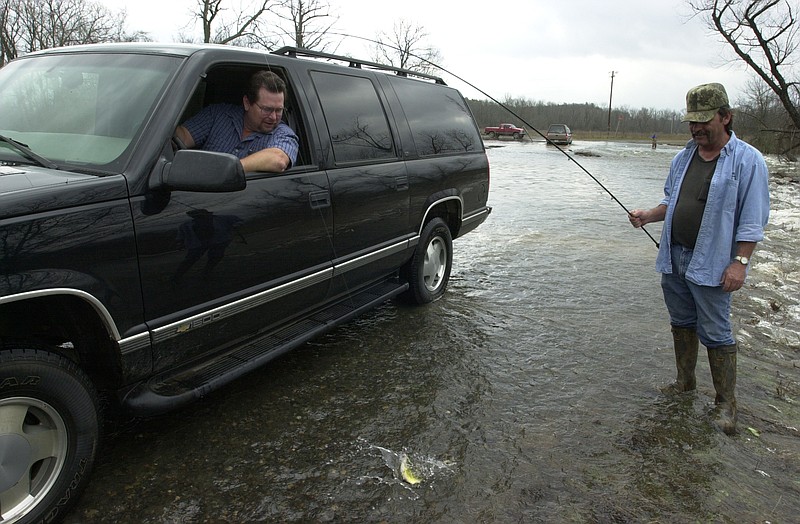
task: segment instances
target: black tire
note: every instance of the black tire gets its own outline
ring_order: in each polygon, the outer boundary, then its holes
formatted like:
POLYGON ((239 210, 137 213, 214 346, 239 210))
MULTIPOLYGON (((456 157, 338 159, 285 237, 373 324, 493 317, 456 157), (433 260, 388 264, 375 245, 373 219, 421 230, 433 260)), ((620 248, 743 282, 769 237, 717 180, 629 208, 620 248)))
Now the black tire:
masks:
POLYGON ((402 273, 409 284, 409 290, 403 294, 406 299, 417 304, 426 304, 437 300, 445 293, 449 279, 452 265, 452 236, 447 224, 440 218, 434 218, 426 224, 422 231, 419 242, 411 259, 403 269, 402 273))
POLYGON ((513 133, 512 137, 514 140, 518 140, 522 137, 521 136, 520 134, 515 132, 516 133, 513 133))
POLYGON ((488 133, 488 137, 491 139, 495 139, 497 136, 496 132, 492 132, 494 131, 488 133))
POLYGON ((86 483, 94 461, 99 439, 100 418, 96 393, 88 377, 70 360, 54 353, 37 349, 14 348, 0 350, 0 494, 0 521, 20 523, 60 521, 75 502, 86 483))

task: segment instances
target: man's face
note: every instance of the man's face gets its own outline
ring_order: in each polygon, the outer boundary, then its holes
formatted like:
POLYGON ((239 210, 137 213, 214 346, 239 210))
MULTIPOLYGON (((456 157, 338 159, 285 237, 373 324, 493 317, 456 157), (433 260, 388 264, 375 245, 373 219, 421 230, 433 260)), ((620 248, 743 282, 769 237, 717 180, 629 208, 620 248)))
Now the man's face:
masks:
POLYGON ((264 88, 260 88, 259 93, 258 101, 252 104, 246 96, 242 97, 245 110, 244 128, 252 132, 268 133, 274 130, 281 121, 282 113, 284 106, 284 94, 271 92, 264 88))
POLYGON ((710 122, 689 122, 689 129, 693 138, 701 150, 709 150, 720 149, 727 143, 728 135, 725 130, 725 126, 730 120, 730 114, 723 119, 718 112, 710 122))

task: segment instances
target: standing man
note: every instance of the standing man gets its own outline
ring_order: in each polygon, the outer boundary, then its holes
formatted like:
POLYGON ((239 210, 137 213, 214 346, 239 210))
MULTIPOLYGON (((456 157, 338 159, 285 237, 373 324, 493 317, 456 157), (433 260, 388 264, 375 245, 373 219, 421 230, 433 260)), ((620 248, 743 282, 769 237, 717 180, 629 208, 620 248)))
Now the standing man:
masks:
POLYGON ((207 106, 176 129, 176 134, 187 148, 199 147, 205 150, 229 153, 240 158, 245 172, 261 171, 270 172, 282 172, 295 163, 299 147, 298 137, 290 127, 281 121, 284 109, 286 86, 283 80, 272 71, 257 71, 250 79, 247 90, 242 99, 242 105, 218 104, 207 106))
POLYGON ((731 293, 741 288, 746 278, 747 268, 757 242, 762 240, 769 213, 768 173, 762 153, 739 139, 731 129, 733 117, 724 87, 717 83, 698 85, 687 92, 686 101, 687 113, 682 122, 688 122, 692 140, 673 159, 664 189, 665 197, 657 207, 647 210, 634 210, 629 213, 630 223, 637 228, 652 222, 665 221, 655 268, 662 274, 662 288, 672 327, 677 370, 677 381, 663 390, 669 394, 690 391, 696 388, 695 369, 698 352, 698 340, 706 346, 716 397, 716 423, 727 434, 735 433, 737 416, 735 395, 737 346, 730 319, 731 293))

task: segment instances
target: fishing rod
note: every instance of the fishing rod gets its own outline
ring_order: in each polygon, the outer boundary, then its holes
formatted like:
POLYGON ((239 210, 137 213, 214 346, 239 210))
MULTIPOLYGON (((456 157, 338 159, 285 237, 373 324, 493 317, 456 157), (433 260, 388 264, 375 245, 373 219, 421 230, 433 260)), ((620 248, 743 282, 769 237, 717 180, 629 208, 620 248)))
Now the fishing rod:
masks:
MULTIPOLYGON (((590 172, 571 155, 557 144, 553 142, 544 134, 532 125, 510 108, 486 92, 465 79, 441 66, 423 57, 417 55, 407 50, 400 49, 389 44, 365 37, 343 33, 330 33, 334 35, 362 40, 379 45, 389 47, 402 52, 446 73, 459 80, 482 94, 518 119, 529 128, 534 131, 547 142, 555 147, 595 182, 629 215, 633 215, 631 211, 602 183, 590 172)), ((642 226, 639 228, 646 233, 648 237, 652 240, 658 249, 660 243, 642 226)))

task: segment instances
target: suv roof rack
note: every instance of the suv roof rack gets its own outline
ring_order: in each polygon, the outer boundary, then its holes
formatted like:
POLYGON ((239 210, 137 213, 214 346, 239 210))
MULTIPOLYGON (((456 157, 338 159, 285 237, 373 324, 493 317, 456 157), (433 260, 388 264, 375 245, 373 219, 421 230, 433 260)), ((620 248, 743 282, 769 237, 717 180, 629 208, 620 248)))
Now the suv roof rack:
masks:
POLYGON ((347 63, 349 67, 358 68, 366 68, 392 72, 399 76, 406 77, 413 77, 433 81, 438 84, 447 85, 441 77, 420 72, 364 60, 307 49, 289 46, 285 46, 271 52, 272 54, 286 56, 295 58, 300 57, 304 57, 317 58, 347 63))

